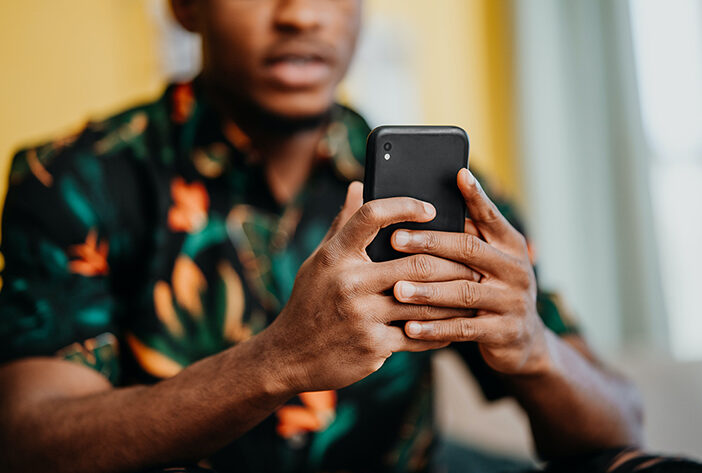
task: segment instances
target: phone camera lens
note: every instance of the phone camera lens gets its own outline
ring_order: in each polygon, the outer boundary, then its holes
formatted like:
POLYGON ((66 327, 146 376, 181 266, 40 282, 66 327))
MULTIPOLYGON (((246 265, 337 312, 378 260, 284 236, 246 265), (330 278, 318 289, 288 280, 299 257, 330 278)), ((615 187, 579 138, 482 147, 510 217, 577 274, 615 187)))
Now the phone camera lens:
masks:
POLYGON ((392 147, 391 143, 387 142, 383 145, 385 151, 390 151, 392 147))

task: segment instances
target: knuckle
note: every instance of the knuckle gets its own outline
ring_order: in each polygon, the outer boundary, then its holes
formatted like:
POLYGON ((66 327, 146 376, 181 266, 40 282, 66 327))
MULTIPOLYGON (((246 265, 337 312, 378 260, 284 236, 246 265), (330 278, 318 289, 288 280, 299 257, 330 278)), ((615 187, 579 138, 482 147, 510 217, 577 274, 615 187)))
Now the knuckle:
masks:
POLYGON ((496 223, 501 220, 502 215, 497 208, 493 207, 492 207, 487 210, 487 212, 486 221, 490 223, 496 223))
POLYGON ((350 339, 356 340, 359 345, 363 345, 363 341, 366 336, 368 322, 361 315, 361 309, 360 305, 350 300, 341 303, 342 307, 339 317, 339 322, 343 325, 343 329, 350 339))
POLYGON ((408 304, 402 308, 407 320, 423 320, 424 318, 422 310, 423 306, 419 305, 412 304, 408 304))
POLYGON ((433 232, 426 232, 421 240, 420 246, 422 246, 425 250, 432 251, 439 249, 440 244, 438 236, 433 232))
POLYGON ((467 281, 462 281, 459 286, 459 294, 460 302, 466 307, 472 307, 477 303, 479 298, 476 287, 475 285, 467 281))
POLYGON ((349 296, 355 294, 357 286, 356 277, 349 273, 345 272, 341 272, 335 277, 334 282, 334 292, 339 296, 345 299, 349 296))
POLYGON ((435 317, 436 313, 436 309, 430 306, 416 306, 416 317, 420 320, 429 320, 435 317))
POLYGON ((358 214, 361 221, 365 224, 373 224, 379 220, 380 216, 380 210, 379 205, 377 201, 372 201, 365 204, 359 209, 358 214))
POLYGON ((348 271, 342 274, 343 280, 342 286, 345 291, 345 293, 351 295, 359 293, 362 287, 363 282, 361 277, 357 273, 348 271))
POLYGON ((429 278, 433 273, 433 264, 432 260, 429 256, 423 255, 415 255, 412 259, 412 266, 411 270, 415 278, 422 280, 429 278))
POLYGON ((477 255, 481 249, 480 241, 476 236, 472 235, 465 235, 461 240, 461 251, 465 256, 469 257, 473 257, 477 255))
POLYGON ((456 331, 457 336, 461 339, 470 340, 474 340, 476 333, 475 327, 471 324, 469 320, 465 319, 460 319, 457 324, 456 331))
POLYGON ((357 312, 357 308, 353 301, 346 298, 342 298, 337 296, 332 298, 335 308, 334 312, 338 320, 343 320, 343 321, 355 319, 355 315, 357 312))
POLYGON ((490 203, 482 209, 481 214, 481 220, 487 223, 491 223, 497 221, 501 216, 501 214, 494 204, 490 203))

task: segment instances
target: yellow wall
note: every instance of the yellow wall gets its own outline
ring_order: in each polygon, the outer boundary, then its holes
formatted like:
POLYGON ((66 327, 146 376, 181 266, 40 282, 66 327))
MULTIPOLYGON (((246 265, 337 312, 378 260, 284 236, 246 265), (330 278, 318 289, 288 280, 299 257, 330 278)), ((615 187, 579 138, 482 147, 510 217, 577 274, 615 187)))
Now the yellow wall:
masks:
POLYGON ((76 130, 90 117, 103 115, 131 102, 155 95, 161 86, 154 46, 154 33, 146 9, 148 2, 140 0, 10 0, 0 2, 0 127, 0 202, 5 193, 5 178, 11 154, 18 146, 76 130))
POLYGON ((400 18, 408 23, 416 33, 420 50, 416 52, 415 60, 421 93, 422 108, 427 123, 442 124, 452 123, 463 127, 468 132, 471 142, 471 165, 486 174, 495 186, 518 201, 522 199, 522 186, 515 165, 516 128, 513 122, 514 83, 512 65, 512 38, 511 34, 512 0, 368 0, 368 15, 378 12, 400 18))
MULTIPOLYGON (((131 102, 156 95, 163 83, 157 66, 154 29, 148 15, 146 0, 13 0, 0 3, 0 174, 4 177, 11 152, 18 146, 75 130, 89 117, 108 113, 131 102)), ((511 121, 512 90, 511 43, 509 23, 511 0, 367 0, 368 13, 378 12, 403 18, 418 32, 417 68, 423 109, 427 123, 455 123, 465 128, 471 137, 472 165, 483 171, 511 195, 521 198, 521 188, 514 164, 514 128, 511 121)), ((0 180, 0 201, 5 191, 5 178, 0 180)))

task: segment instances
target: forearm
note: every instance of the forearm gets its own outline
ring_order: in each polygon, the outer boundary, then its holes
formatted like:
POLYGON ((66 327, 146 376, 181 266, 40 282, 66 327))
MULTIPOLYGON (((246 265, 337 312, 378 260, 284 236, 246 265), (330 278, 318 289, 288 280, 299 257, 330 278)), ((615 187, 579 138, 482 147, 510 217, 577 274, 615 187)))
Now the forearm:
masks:
POLYGON ((131 471, 153 466, 198 459, 215 451, 256 425, 292 395, 280 378, 280 365, 265 352, 265 348, 255 338, 192 365, 174 377, 151 386, 140 386, 109 390, 78 397, 60 393, 43 393, 38 396, 5 405, 7 422, 2 443, 8 448, 3 455, 12 467, 9 471, 39 471, 47 467, 54 471, 131 471))
POLYGON ((599 367, 553 333, 546 330, 546 343, 548 354, 544 370, 538 374, 508 377, 506 382, 529 416, 537 451, 545 459, 587 452, 603 448, 638 444, 641 439, 641 414, 640 401, 636 390, 628 381, 599 367))

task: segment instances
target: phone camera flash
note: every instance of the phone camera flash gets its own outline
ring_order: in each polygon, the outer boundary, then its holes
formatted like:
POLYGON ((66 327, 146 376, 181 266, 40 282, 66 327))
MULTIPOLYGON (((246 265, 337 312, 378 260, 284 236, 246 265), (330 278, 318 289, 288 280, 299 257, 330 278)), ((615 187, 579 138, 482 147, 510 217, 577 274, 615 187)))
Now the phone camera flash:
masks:
POLYGON ((389 160, 391 156, 389 155, 391 154, 387 153, 384 155, 384 159, 387 160, 389 160))

